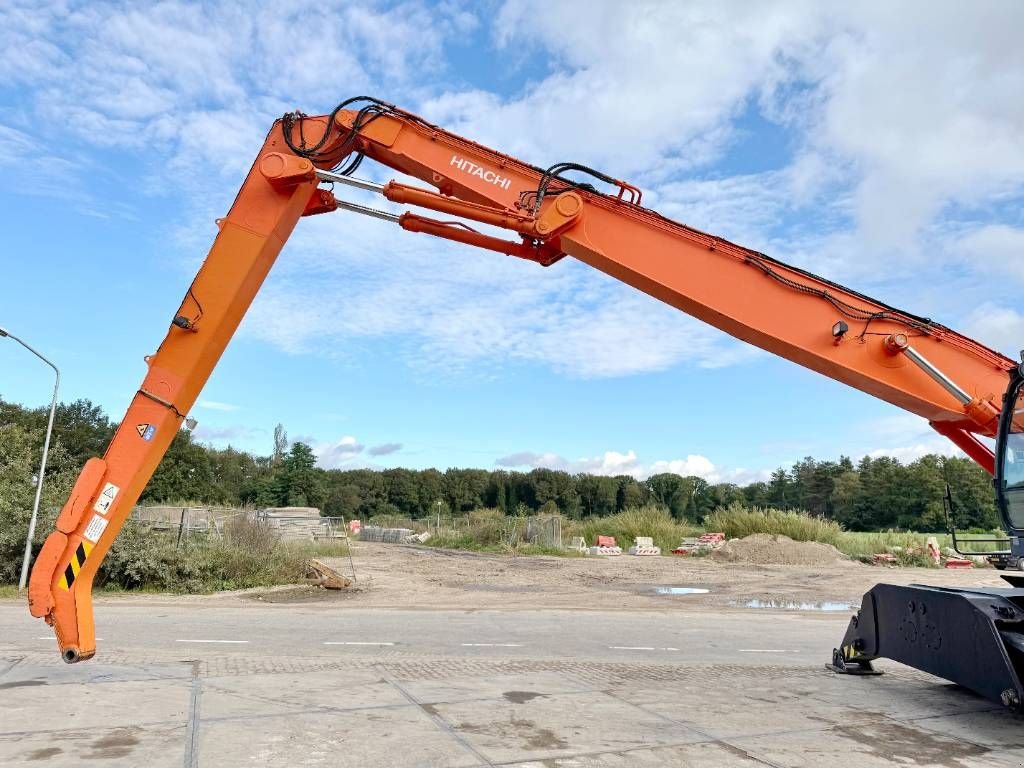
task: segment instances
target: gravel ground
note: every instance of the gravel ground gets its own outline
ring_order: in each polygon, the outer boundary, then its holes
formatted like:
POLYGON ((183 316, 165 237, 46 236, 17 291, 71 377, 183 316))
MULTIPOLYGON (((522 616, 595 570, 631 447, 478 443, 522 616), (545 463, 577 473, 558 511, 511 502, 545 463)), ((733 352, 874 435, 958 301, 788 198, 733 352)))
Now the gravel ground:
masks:
MULTIPOLYGON (((742 608, 749 601, 859 604, 861 596, 876 583, 910 584, 915 583, 953 586, 1006 586, 993 569, 960 570, 874 567, 843 559, 823 565, 764 565, 717 561, 711 558, 622 556, 607 558, 516 557, 401 545, 354 543, 354 559, 358 586, 348 599, 362 607, 500 609, 566 608, 612 610, 661 610, 667 601, 686 601, 687 607, 742 608), (668 596, 656 594, 656 587, 697 587, 709 590, 707 594, 668 596)), ((348 560, 339 558, 327 562, 344 573, 351 573, 348 560)))
MULTIPOLYGON (((517 557, 415 546, 355 542, 353 548, 356 581, 353 588, 338 592, 306 586, 293 586, 226 592, 209 595, 181 595, 142 593, 94 593, 95 602, 195 603, 200 604, 242 600, 275 603, 341 602, 359 608, 494 610, 529 610, 548 609, 662 611, 667 603, 684 604, 687 609, 745 610, 750 601, 759 601, 767 607, 810 607, 827 602, 832 610, 843 610, 843 603, 859 607, 861 596, 876 583, 909 584, 914 583, 949 586, 1007 586, 993 569, 952 570, 921 568, 874 567, 847 560, 817 565, 757 564, 721 561, 708 557, 517 557), (689 587, 707 590, 706 594, 658 595, 658 587, 689 587)), ((343 574, 353 574, 348 558, 319 558, 343 574)))

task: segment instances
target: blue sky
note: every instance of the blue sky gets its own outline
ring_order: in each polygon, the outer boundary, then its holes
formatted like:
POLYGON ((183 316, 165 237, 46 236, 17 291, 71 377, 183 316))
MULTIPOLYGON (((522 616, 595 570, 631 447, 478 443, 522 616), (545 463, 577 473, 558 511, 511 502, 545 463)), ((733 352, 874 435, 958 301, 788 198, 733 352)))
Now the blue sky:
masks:
MULTIPOLYGON (((1018 3, 865 3, 852 10, 815 3, 412 2, 220 3, 0 3, 0 281, 0 321, 62 366, 64 399, 91 398, 118 419, 145 372, 142 357, 156 348, 272 120, 291 108, 320 114, 351 95, 370 94, 401 105, 458 132, 540 166, 572 159, 642 185, 647 203, 673 218, 751 246, 967 332, 1012 355, 1024 344, 1022 192, 1024 188, 1024 56, 1016 38, 1024 13, 1018 3)), ((891 453, 906 459, 951 448, 917 418, 741 344, 568 259, 549 269, 401 232, 384 223, 340 214, 303 220, 193 412, 202 441, 267 453, 275 423, 314 445, 323 466, 550 467, 637 475, 666 470, 743 483, 802 457, 891 453)), ((13 344, 0 345, 0 396, 36 406, 49 399, 46 371, 13 344)), ((360 172, 383 182, 393 174, 366 164, 360 172)))

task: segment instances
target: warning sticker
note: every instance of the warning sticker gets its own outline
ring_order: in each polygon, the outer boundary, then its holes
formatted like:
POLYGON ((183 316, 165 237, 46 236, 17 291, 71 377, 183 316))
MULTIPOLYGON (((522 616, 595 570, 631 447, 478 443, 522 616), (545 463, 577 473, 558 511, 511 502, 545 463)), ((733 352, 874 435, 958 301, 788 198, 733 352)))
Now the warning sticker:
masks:
POLYGON ((83 533, 84 538, 93 543, 97 542, 108 524, 107 520, 99 515, 94 515, 83 533))
POLYGON ((93 510, 102 514, 106 514, 114 501, 119 491, 119 487, 109 482, 104 485, 103 490, 94 505, 93 510))
POLYGON ((138 424, 136 429, 141 438, 147 442, 151 440, 155 433, 156 429, 155 425, 149 424, 138 424))

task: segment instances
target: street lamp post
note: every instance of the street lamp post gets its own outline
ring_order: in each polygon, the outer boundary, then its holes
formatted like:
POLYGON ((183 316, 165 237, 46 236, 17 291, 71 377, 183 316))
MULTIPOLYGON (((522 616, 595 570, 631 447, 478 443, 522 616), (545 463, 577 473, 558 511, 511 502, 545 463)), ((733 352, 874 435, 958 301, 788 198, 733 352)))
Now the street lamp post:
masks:
POLYGON ((19 582, 19 591, 24 590, 27 580, 31 555, 32 542, 36 526, 44 479, 57 401, 60 377, 59 369, 48 359, 28 344, 0 326, 0 338, 10 338, 17 342, 53 369, 55 373, 55 380, 47 428, 45 437, 32 512, 27 535, 22 567, 19 582))

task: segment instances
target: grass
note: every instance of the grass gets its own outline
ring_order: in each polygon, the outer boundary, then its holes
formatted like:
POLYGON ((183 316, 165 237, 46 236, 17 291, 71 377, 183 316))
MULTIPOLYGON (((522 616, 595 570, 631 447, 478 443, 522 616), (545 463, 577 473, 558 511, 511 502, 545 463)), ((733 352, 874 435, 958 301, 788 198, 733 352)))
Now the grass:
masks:
MULTIPOLYGON (((951 544, 949 535, 893 531, 861 533, 845 531, 839 523, 797 511, 747 507, 741 504, 734 504, 717 510, 706 518, 703 528, 672 518, 666 509, 653 505, 631 508, 614 515, 577 521, 562 520, 562 541, 567 545, 574 536, 582 536, 588 544, 594 544, 598 535, 614 536, 619 545, 627 550, 637 536, 650 536, 666 555, 685 537, 696 536, 705 531, 722 531, 729 538, 741 538, 754 534, 784 535, 796 541, 813 541, 832 545, 849 557, 871 563, 875 553, 893 553, 899 566, 935 566, 926 551, 927 537, 935 535, 942 550, 951 544)), ((432 537, 427 545, 443 548, 520 555, 547 554, 564 556, 577 554, 568 550, 528 543, 521 540, 526 518, 504 516, 499 509, 475 510, 452 522, 452 528, 432 537)))
POLYGON ((312 542, 290 545, 310 557, 348 557, 349 553, 348 544, 343 541, 326 539, 312 542))
POLYGON ((785 511, 769 508, 747 507, 741 504, 735 503, 728 507, 719 509, 705 518, 705 528, 709 531, 724 532, 727 538, 742 538, 757 533, 784 535, 796 541, 814 541, 838 546, 843 529, 837 522, 813 516, 803 512, 785 511))
POLYGON ((464 533, 456 532, 449 533, 445 532, 439 536, 432 536, 425 545, 445 549, 452 549, 497 554, 509 554, 515 556, 540 556, 583 557, 580 553, 562 548, 524 542, 504 543, 484 543, 464 533))
POLYGON ((844 530, 837 522, 800 512, 771 509, 748 508, 739 503, 718 510, 704 520, 708 530, 724 531, 728 538, 739 538, 756 533, 785 535, 797 541, 815 541, 833 545, 848 557, 870 563, 876 553, 887 553, 895 555, 897 565, 931 567, 936 564, 927 554, 926 541, 931 535, 936 538, 941 551, 952 544, 949 534, 888 531, 876 532, 852 532, 844 530))
MULTIPOLYGON (((541 554, 573 557, 579 552, 523 540, 527 522, 525 516, 506 516, 498 509, 482 509, 473 511, 451 522, 452 527, 432 536, 427 542, 428 546, 475 551, 527 555, 541 554)), ((637 536, 649 536, 666 553, 677 547, 684 536, 700 535, 701 529, 674 519, 664 508, 652 505, 627 509, 615 515, 578 521, 561 519, 562 543, 567 545, 575 536, 582 536, 589 545, 594 544, 598 535, 613 536, 624 550, 631 546, 637 536)))
MULTIPOLYGON (((96 587, 105 591, 139 590, 195 593, 302 582, 309 557, 347 557, 347 545, 342 542, 287 543, 262 524, 239 517, 227 524, 224 538, 189 542, 177 548, 174 535, 163 535, 133 523, 127 524, 103 563, 96 587)), ((666 555, 685 537, 697 536, 705 530, 724 532, 728 538, 740 538, 757 533, 785 535, 797 541, 814 541, 831 544, 851 558, 871 562, 875 553, 893 553, 898 565, 934 566, 926 551, 926 538, 936 536, 941 550, 951 545, 950 535, 892 531, 846 532, 838 523, 801 512, 733 505, 708 515, 703 528, 675 519, 663 508, 653 505, 631 508, 610 516, 580 521, 562 519, 562 540, 566 545, 577 535, 592 545, 598 535, 612 536, 626 550, 638 536, 650 536, 666 555)), ((431 537, 428 546, 521 556, 543 555, 578 556, 577 552, 525 540, 526 517, 505 515, 498 509, 480 509, 448 522, 451 527, 431 537)), ((388 516, 369 521, 375 524, 424 530, 426 521, 388 516)), ((19 597, 14 584, 0 584, 0 598, 9 599, 19 597)))
MULTIPOLYGON (((611 535, 626 550, 637 536, 651 536, 666 554, 685 537, 698 535, 706 530, 724 532, 728 538, 741 538, 757 533, 786 536, 796 541, 813 541, 832 545, 848 557, 870 563, 877 552, 895 554, 897 565, 931 567, 935 565, 927 553, 926 540, 934 535, 942 552, 952 544, 949 534, 890 531, 874 532, 853 532, 844 530, 838 522, 797 511, 747 507, 739 503, 717 510, 706 518, 703 528, 672 518, 666 510, 654 505, 632 508, 611 516, 578 521, 562 520, 562 540, 567 544, 575 536, 582 536, 588 544, 593 544, 597 535, 611 535)), ((477 510, 456 523, 455 529, 433 537, 428 543, 433 546, 476 551, 521 554, 576 554, 551 547, 541 547, 523 542, 517 536, 523 525, 523 518, 505 517, 497 510, 477 510)))
POLYGON ((927 554, 926 542, 929 537, 934 536, 938 542, 940 551, 944 552, 947 546, 951 546, 951 536, 943 533, 925 533, 890 531, 876 532, 855 532, 843 531, 836 545, 838 549, 851 558, 871 563, 875 553, 885 553, 894 554, 898 565, 909 566, 934 567, 934 562, 927 554))
POLYGON ((632 546, 636 537, 645 536, 653 538, 654 544, 659 546, 665 554, 679 546, 681 539, 688 536, 696 536, 703 532, 699 528, 673 518, 665 508, 655 505, 647 505, 639 507, 630 508, 611 516, 580 521, 571 521, 563 525, 563 541, 568 543, 573 536, 582 536, 589 545, 594 545, 597 535, 614 536, 618 545, 625 550, 632 546))
POLYGON ((525 516, 508 516, 498 509, 485 508, 471 511, 463 517, 447 521, 451 527, 433 534, 426 544, 434 547, 519 555, 544 555, 573 556, 577 554, 561 548, 525 540, 526 520, 525 516))

